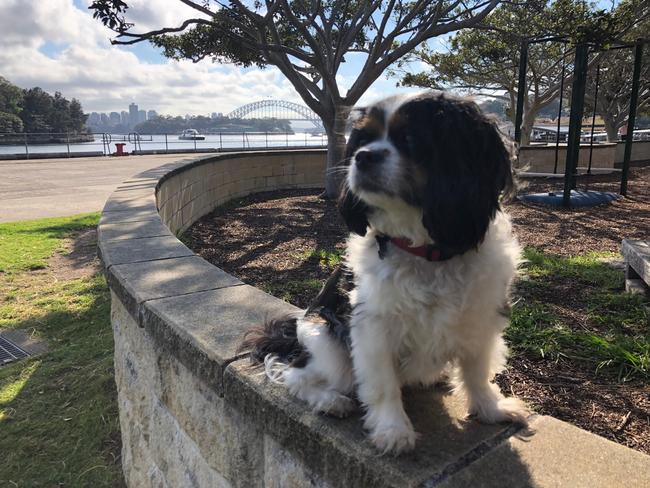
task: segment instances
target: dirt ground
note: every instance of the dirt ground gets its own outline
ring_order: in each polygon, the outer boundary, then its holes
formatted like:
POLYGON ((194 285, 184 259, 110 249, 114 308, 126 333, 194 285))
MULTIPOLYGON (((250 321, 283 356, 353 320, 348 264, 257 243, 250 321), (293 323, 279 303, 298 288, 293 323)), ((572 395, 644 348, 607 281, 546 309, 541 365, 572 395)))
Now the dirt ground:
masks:
POLYGON ((48 262, 48 268, 58 280, 69 280, 89 277, 97 274, 100 270, 99 260, 97 256, 97 229, 93 228, 81 232, 70 238, 65 240, 63 249, 53 255, 48 262))
MULTIPOLYGON (((347 232, 334 203, 318 199, 318 191, 283 191, 258 194, 233 202, 196 222, 185 234, 184 239, 193 250, 209 261, 252 285, 269 290, 288 282, 324 281, 330 271, 312 251, 318 249, 343 252, 347 232)), ((640 380, 624 383, 595 372, 594 368, 569 361, 532 358, 521 354, 510 359, 507 371, 496 378, 503 390, 523 398, 540 413, 554 416, 620 443, 650 454, 650 385, 640 380)), ((619 251, 622 238, 647 238, 650 230, 650 166, 632 169, 627 198, 589 209, 560 209, 515 202, 507 204, 505 208, 512 218, 516 234, 523 246, 533 246, 549 254, 563 256, 583 254, 593 251, 619 251)), ((559 289, 542 298, 559 307, 570 301, 573 316, 561 318, 581 323, 588 307, 580 307, 580 289, 575 289, 567 295, 567 289, 559 289)), ((577 188, 618 191, 617 175, 582 177, 577 188)), ((536 179, 525 182, 524 192, 560 190, 562 181, 536 179)), ((293 297, 293 304, 305 308, 314 295, 313 289, 308 288, 293 297)))

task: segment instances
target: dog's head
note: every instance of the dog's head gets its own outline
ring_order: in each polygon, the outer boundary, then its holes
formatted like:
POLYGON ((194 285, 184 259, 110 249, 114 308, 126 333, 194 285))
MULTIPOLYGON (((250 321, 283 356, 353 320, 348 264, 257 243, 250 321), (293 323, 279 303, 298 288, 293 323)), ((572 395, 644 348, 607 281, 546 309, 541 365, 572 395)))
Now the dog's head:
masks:
POLYGON ((490 223, 499 207, 500 194, 512 190, 511 152, 494 122, 487 118, 473 102, 434 92, 428 92, 414 96, 389 98, 365 109, 358 108, 346 149, 348 172, 339 203, 340 210, 350 230, 364 236, 368 225, 394 237, 402 221, 406 227, 401 234, 406 237, 412 237, 415 218, 424 236, 443 248, 458 253, 474 248, 482 241, 490 223))

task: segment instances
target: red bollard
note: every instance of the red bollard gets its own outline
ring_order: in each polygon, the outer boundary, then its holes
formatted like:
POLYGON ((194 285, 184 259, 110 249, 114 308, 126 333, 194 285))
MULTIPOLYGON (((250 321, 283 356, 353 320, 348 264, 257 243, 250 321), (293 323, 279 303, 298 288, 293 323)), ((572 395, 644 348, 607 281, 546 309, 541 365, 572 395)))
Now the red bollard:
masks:
POLYGON ((124 152, 124 145, 125 147, 126 143, 115 143, 116 148, 116 152, 115 152, 111 155, 116 156, 128 156, 128 152, 124 152))

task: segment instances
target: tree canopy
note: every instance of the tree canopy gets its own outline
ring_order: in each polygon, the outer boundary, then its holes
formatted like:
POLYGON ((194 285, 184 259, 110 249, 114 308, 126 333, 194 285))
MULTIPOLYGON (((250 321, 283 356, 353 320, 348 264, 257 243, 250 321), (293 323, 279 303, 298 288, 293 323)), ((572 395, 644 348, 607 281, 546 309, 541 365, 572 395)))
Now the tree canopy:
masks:
POLYGON ((73 98, 70 102, 59 91, 53 96, 37 87, 24 90, 14 85, 0 75, 0 133, 20 132, 59 133, 71 133, 75 134, 84 132, 86 117, 79 101, 73 98))
MULTIPOLYGON (((596 102, 596 113, 602 116, 608 140, 613 141, 618 140, 618 130, 625 125, 629 114, 634 62, 634 48, 612 50, 605 53, 599 61, 598 91, 596 98, 596 67, 591 71, 588 81, 585 97, 588 109, 593 111, 594 101, 596 102)), ((635 2, 622 3, 619 9, 618 16, 622 22, 634 26, 622 36, 621 40, 633 43, 638 39, 650 33, 650 2, 639 2, 645 5, 645 12, 633 8, 635 2)), ((637 112, 641 114, 650 109, 650 46, 646 45, 642 60, 637 112)))
MULTIPOLYGON (((141 32, 128 19, 128 4, 121 0, 95 0, 90 7, 102 22, 117 33, 114 43, 129 44, 147 40, 162 48, 165 55, 171 58, 197 61, 205 58, 245 66, 276 66, 291 83, 306 105, 321 117, 328 136, 328 169, 338 164, 343 157, 345 124, 350 110, 371 85, 390 66, 426 40, 480 23, 498 4, 500 0, 368 0, 258 0, 246 3, 239 0, 210 1, 179 0, 196 11, 196 17, 180 20, 178 24, 153 31, 141 32), (346 91, 341 88, 337 76, 342 65, 353 56, 358 56, 360 68, 346 91)), ((338 194, 338 184, 333 176, 327 179, 326 190, 329 197, 338 194)))
MULTIPOLYGON (((411 58, 418 59, 430 67, 427 71, 404 74, 402 84, 414 86, 461 89, 471 93, 486 94, 506 100, 509 106, 507 112, 513 123, 515 117, 514 108, 517 97, 518 66, 522 40, 562 36, 567 42, 544 42, 529 45, 527 81, 522 128, 522 143, 527 144, 536 115, 559 97, 562 77, 565 87, 569 86, 572 72, 573 46, 576 42, 587 41, 602 46, 631 28, 643 15, 643 4, 648 5, 647 0, 628 0, 623 2, 612 12, 602 11, 581 0, 530 0, 524 3, 510 3, 503 6, 487 19, 482 28, 460 31, 452 37, 445 52, 436 52, 427 48, 417 50, 411 58)), ((594 66, 598 61, 597 56, 592 56, 591 62, 594 66)))

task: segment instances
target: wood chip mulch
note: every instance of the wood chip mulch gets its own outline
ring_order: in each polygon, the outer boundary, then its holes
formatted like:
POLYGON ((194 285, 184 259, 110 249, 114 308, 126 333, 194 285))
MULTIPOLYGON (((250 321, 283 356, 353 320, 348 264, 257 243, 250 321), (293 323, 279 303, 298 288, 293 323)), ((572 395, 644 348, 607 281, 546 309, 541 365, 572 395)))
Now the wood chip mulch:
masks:
MULTIPOLYGON (((333 202, 318 199, 318 191, 299 191, 293 190, 257 194, 231 203, 197 221, 182 238, 202 257, 253 286, 268 289, 274 284, 305 280, 325 280, 330 271, 319 264, 319 258, 309 255, 315 249, 344 250, 347 232, 333 202)), ((523 398, 539 413, 553 416, 650 455, 650 385, 640 379, 620 384, 616 379, 596 372, 592 366, 566 360, 541 359, 518 355, 510 359, 507 371, 496 378, 503 390, 523 398)), ((514 202, 506 205, 506 211, 511 215, 516 233, 522 245, 535 247, 549 254, 565 256, 583 254, 593 251, 619 251, 622 238, 647 239, 650 234, 650 166, 632 168, 629 181, 628 196, 613 203, 590 208, 561 209, 514 202)), ((563 320, 580 321, 584 319, 578 291, 559 287, 542 299, 574 315, 563 316, 563 320), (567 308, 573 301, 577 306, 567 308)), ((618 192, 619 175, 601 175, 581 178, 577 188, 618 192)), ((562 180, 533 179, 523 182, 527 187, 519 192, 561 191, 562 180)), ((294 298, 294 304, 304 309, 313 297, 310 292, 294 298)))
MULTIPOLYGON (((593 251, 606 251, 619 252, 622 238, 635 239, 647 239, 650 233, 650 166, 632 168, 629 176, 627 197, 609 204, 596 207, 567 209, 516 202, 507 206, 506 210, 511 216, 515 228, 515 232, 523 245, 532 246, 551 254, 565 256, 583 254, 593 251)), ((620 186, 620 175, 605 175, 583 176, 578 181, 578 190, 591 190, 618 193, 620 186)), ((563 191, 563 179, 535 179, 519 181, 520 193, 532 193, 550 191, 563 191)))

